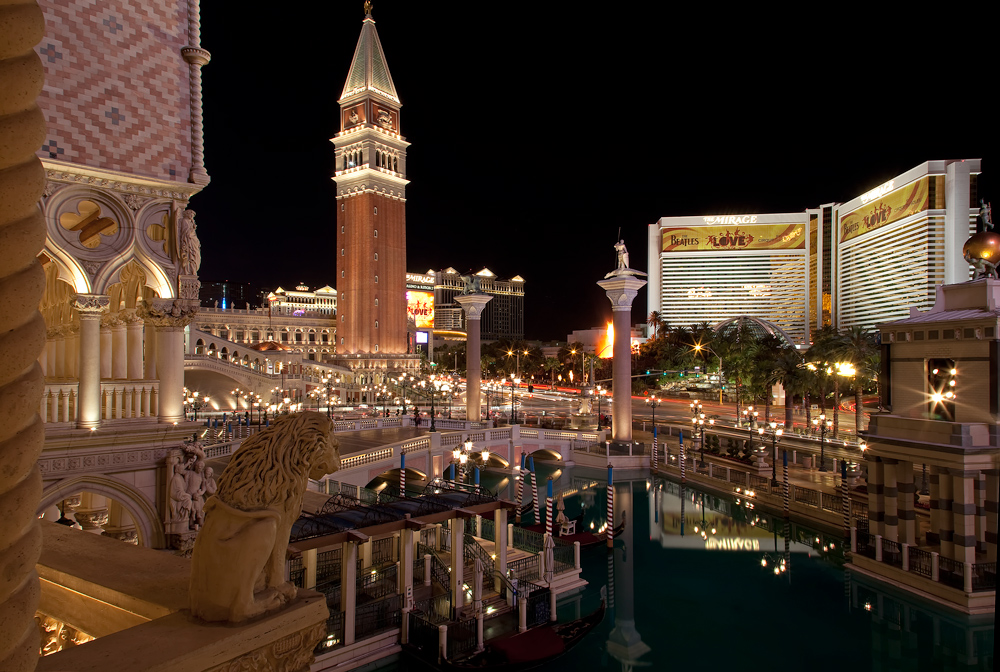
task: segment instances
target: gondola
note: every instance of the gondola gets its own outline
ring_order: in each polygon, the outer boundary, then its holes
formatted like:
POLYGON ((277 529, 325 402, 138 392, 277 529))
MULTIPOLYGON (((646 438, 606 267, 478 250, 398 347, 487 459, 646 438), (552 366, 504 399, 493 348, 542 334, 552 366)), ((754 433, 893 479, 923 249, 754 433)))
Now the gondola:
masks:
MULTIPOLYGON (((606 532, 599 533, 586 530, 575 534, 565 535, 553 535, 557 538, 569 543, 580 542, 582 548, 605 542, 607 537, 606 532)), ((624 532, 626 525, 626 516, 623 510, 621 520, 614 528, 612 534, 613 538, 616 538, 624 532)), ((521 525, 522 528, 544 535, 545 529, 544 525, 521 525)), ((582 520, 582 514, 576 518, 578 529, 582 520)))
POLYGON ((532 669, 552 662, 571 649, 602 621, 605 613, 605 602, 602 598, 600 607, 586 617, 564 623, 549 624, 529 629, 523 633, 517 633, 490 641, 483 651, 456 661, 441 661, 438 666, 447 672, 457 671, 480 670, 491 672, 510 672, 532 669))

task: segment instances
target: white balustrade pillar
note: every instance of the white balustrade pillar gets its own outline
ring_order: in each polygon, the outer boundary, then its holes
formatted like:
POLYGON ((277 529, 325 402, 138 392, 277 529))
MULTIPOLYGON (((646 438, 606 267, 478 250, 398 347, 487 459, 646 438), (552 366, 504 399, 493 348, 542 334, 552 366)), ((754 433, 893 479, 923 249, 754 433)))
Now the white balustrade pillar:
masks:
POLYGON ((144 378, 147 380, 154 380, 157 378, 156 367, 156 330, 151 328, 144 328, 143 332, 144 346, 144 378))
POLYGON ((109 301, 107 296, 81 294, 76 296, 72 304, 79 314, 80 320, 80 351, 79 356, 80 368, 78 400, 77 426, 81 428, 96 428, 101 422, 100 341, 100 322, 103 311, 107 308, 109 301))

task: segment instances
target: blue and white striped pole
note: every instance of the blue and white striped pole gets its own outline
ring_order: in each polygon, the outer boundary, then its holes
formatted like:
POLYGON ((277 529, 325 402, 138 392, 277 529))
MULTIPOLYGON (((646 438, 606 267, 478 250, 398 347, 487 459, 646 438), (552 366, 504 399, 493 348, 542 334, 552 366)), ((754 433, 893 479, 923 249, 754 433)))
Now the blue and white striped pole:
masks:
POLYGON ((515 512, 515 522, 520 525, 521 519, 521 510, 523 490, 523 483, 525 476, 525 461, 526 457, 524 452, 522 450, 520 457, 520 468, 516 482, 516 496, 517 508, 515 512))
POLYGON ((614 529, 614 497, 613 474, 613 465, 609 464, 608 469, 607 498, 607 521, 606 525, 607 545, 609 549, 613 549, 614 529))
POLYGON ((406 488, 405 487, 405 480, 406 470, 405 461, 406 463, 405 453, 400 453, 400 463, 399 484, 400 496, 405 497, 406 488))
POLYGON ((550 475, 547 482, 546 516, 545 529, 547 534, 552 535, 553 529, 553 482, 550 475))
POLYGON ((682 483, 686 482, 686 469, 684 445, 683 436, 683 430, 681 430, 679 434, 679 455, 680 463, 681 481, 682 483))
POLYGON ((535 471, 535 467, 533 457, 529 455, 528 459, 529 467, 532 478, 532 485, 533 503, 535 519, 535 524, 541 524, 540 501, 538 496, 537 475, 535 471))

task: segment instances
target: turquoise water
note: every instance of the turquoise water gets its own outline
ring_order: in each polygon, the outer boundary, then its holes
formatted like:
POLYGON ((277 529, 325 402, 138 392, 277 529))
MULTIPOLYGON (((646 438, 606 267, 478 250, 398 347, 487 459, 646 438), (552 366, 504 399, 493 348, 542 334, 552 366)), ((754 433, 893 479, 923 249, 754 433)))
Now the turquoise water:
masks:
MULTIPOLYGON (((548 669, 612 670, 625 672, 635 668, 698 670, 901 670, 993 670, 993 616, 968 618, 844 569, 840 531, 790 525, 786 534, 784 521, 733 497, 717 497, 660 479, 616 482, 616 513, 625 512, 629 523, 610 554, 604 545, 582 549, 583 578, 590 583, 582 593, 559 601, 559 621, 570 620, 596 609, 603 589, 610 599, 605 621, 548 669)), ((584 511, 584 527, 603 524, 606 510, 606 472, 571 469, 555 473, 554 489, 572 492, 565 499, 566 514, 571 518, 584 511)), ((552 473, 540 465, 540 496, 545 497, 544 480, 552 473)), ((496 480, 484 479, 484 486, 507 485, 496 480)), ((403 662, 402 669, 418 669, 403 662)))

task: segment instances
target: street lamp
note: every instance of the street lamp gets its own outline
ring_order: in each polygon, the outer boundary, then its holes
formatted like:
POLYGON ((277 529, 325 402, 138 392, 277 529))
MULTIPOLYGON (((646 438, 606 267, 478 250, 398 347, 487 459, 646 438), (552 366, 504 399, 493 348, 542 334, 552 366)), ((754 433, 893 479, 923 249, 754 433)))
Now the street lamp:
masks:
MULTIPOLYGON (((776 477, 776 472, 777 454, 776 447, 783 434, 783 428, 777 426, 778 422, 772 421, 769 423, 770 429, 770 436, 772 444, 773 461, 772 462, 772 477, 771 486, 775 487, 779 485, 776 477)), ((764 427, 759 427, 758 432, 763 443, 765 431, 764 427)))
MULTIPOLYGON (((699 442, 700 458, 699 467, 705 467, 704 456, 706 414, 702 412, 702 404, 698 403, 693 403, 690 405, 694 416, 691 418, 693 430, 699 433, 699 442)), ((711 418, 707 420, 709 426, 714 426, 715 419, 711 418)))
POLYGON ((517 424, 516 411, 516 401, 515 386, 519 387, 521 380, 522 379, 518 376, 510 380, 511 392, 511 425, 517 424))
POLYGON ((710 347, 698 344, 694 344, 694 349, 697 354, 699 354, 703 351, 709 352, 715 355, 719 358, 719 371, 718 375, 719 383, 719 403, 723 403, 722 394, 724 388, 723 377, 723 358, 714 351, 710 347))
POLYGON ((814 429, 818 427, 821 435, 821 450, 819 471, 824 472, 828 471, 825 465, 825 433, 832 428, 833 422, 832 420, 827 420, 825 414, 821 414, 818 419, 813 419, 812 422, 814 426, 814 429))

